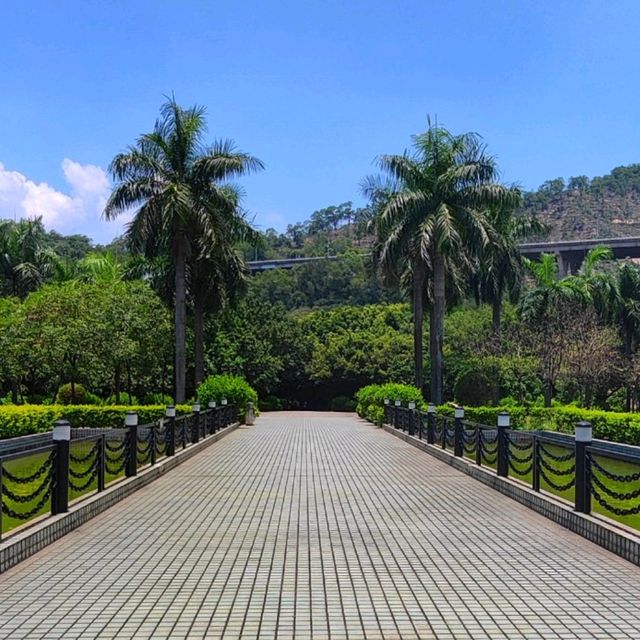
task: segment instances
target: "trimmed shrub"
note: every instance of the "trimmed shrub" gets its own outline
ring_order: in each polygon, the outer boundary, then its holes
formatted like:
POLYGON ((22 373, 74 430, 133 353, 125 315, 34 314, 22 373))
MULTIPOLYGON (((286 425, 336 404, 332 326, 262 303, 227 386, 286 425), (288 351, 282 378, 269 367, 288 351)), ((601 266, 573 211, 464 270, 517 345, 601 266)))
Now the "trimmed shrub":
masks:
POLYGON ((70 382, 62 385, 59 389, 55 400, 56 404, 67 405, 98 405, 102 403, 100 399, 95 395, 86 390, 84 386, 78 383, 75 384, 74 393, 74 398, 72 398, 72 388, 70 382))
MULTIPOLYGON (((505 410, 509 412, 513 428, 528 430, 543 430, 556 431, 573 435, 577 422, 584 420, 592 424, 594 438, 634 445, 640 445, 640 414, 634 413, 608 412, 603 410, 585 409, 572 406, 559 406, 548 408, 534 406, 529 408, 510 406, 506 407, 465 407, 465 417, 472 421, 489 425, 497 425, 497 414, 505 410)), ((453 407, 449 405, 438 407, 438 413, 453 415, 453 407)))
POLYGON ((260 401, 260 410, 265 412, 274 411, 282 411, 285 407, 285 401, 282 399, 274 395, 269 395, 260 401))
POLYGON ((252 402, 254 406, 254 410, 258 413, 258 396, 256 391, 248 384, 244 378, 232 375, 223 374, 210 376, 199 385, 197 392, 197 396, 203 407, 206 407, 209 401, 214 400, 219 404, 222 400, 226 398, 230 404, 236 405, 238 419, 243 423, 245 415, 247 402, 252 402))
POLYGON ((356 402, 354 399, 347 396, 337 396, 331 400, 330 407, 331 411, 340 412, 354 412, 356 409, 356 402))
POLYGON ((426 406, 420 390, 410 385, 394 383, 387 383, 385 384, 378 384, 368 385, 360 389, 356 394, 356 410, 360 416, 376 424, 381 425, 384 414, 384 400, 387 398, 392 402, 399 399, 405 407, 409 401, 415 401, 417 407, 425 410, 426 406))
MULTIPOLYGON (((124 426, 124 418, 127 411, 135 410, 138 414, 140 424, 150 423, 163 417, 165 413, 165 406, 135 406, 51 405, 22 405, 18 406, 0 406, 0 438, 7 438, 42 432, 52 431, 54 422, 59 419, 68 419, 73 428, 120 428, 124 426)), ((179 415, 191 412, 191 407, 187 405, 178 405, 175 410, 179 415)))
POLYGON ((499 389, 497 381, 495 377, 492 378, 486 371, 479 369, 469 369, 460 375, 455 385, 454 391, 454 395, 458 403, 464 405, 479 406, 496 404, 499 393, 499 389))

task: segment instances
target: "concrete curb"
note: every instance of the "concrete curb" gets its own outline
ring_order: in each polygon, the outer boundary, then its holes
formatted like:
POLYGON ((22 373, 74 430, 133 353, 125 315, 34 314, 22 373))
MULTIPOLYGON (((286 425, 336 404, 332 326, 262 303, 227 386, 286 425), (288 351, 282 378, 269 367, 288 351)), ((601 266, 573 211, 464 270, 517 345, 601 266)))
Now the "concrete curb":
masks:
POLYGON ((497 476, 494 471, 477 465, 463 458, 456 457, 451 453, 386 424, 382 426, 386 432, 425 452, 443 462, 487 485, 542 515, 634 564, 640 566, 640 536, 595 517, 575 512, 570 506, 547 495, 539 493, 514 480, 497 476))
POLYGON ((107 509, 199 453, 239 427, 239 423, 235 423, 179 452, 174 456, 165 458, 152 467, 141 470, 136 476, 118 482, 101 493, 97 493, 70 506, 68 512, 54 516, 49 516, 0 542, 0 574, 24 560, 107 509))

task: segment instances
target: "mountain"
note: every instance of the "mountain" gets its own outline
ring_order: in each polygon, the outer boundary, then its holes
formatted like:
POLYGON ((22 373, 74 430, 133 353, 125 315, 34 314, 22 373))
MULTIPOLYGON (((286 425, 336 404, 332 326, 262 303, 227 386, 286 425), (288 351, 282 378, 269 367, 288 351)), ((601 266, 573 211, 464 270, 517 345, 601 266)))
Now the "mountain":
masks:
POLYGON ((534 215, 550 229, 546 237, 532 238, 538 240, 561 240, 640 236, 640 163, 616 168, 609 174, 590 179, 585 176, 572 177, 566 182, 562 177, 547 181, 536 191, 526 193, 522 213, 534 215))

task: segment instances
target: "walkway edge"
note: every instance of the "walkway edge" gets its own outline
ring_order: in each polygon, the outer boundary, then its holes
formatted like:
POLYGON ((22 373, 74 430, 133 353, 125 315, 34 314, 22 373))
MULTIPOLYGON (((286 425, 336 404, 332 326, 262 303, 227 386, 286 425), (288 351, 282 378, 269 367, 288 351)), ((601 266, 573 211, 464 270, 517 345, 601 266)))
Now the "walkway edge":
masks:
POLYGON ((566 528, 634 564, 640 566, 640 537, 591 516, 575 512, 571 507, 546 495, 538 493, 515 481, 497 476, 493 471, 474 464, 466 459, 457 457, 437 446, 428 443, 386 424, 382 428, 387 432, 481 482, 566 528))
POLYGON ((139 471, 137 476, 123 480, 101 492, 70 506, 68 512, 54 516, 50 516, 38 523, 0 542, 0 574, 34 554, 71 531, 84 524, 94 517, 194 456, 239 427, 237 422, 179 452, 174 456, 163 459, 153 466, 139 471))

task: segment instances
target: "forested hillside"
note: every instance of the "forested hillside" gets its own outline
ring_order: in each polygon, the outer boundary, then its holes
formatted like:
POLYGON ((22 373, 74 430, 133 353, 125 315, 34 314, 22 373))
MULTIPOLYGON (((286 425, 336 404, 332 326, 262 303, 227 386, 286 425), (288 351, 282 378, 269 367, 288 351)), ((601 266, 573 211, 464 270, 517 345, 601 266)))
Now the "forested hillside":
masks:
POLYGON ((610 174, 590 179, 586 176, 572 177, 565 181, 562 177, 547 181, 536 191, 525 193, 525 201, 523 211, 528 214, 533 214, 549 229, 545 239, 554 240, 635 236, 640 235, 640 163, 616 168, 610 174))

